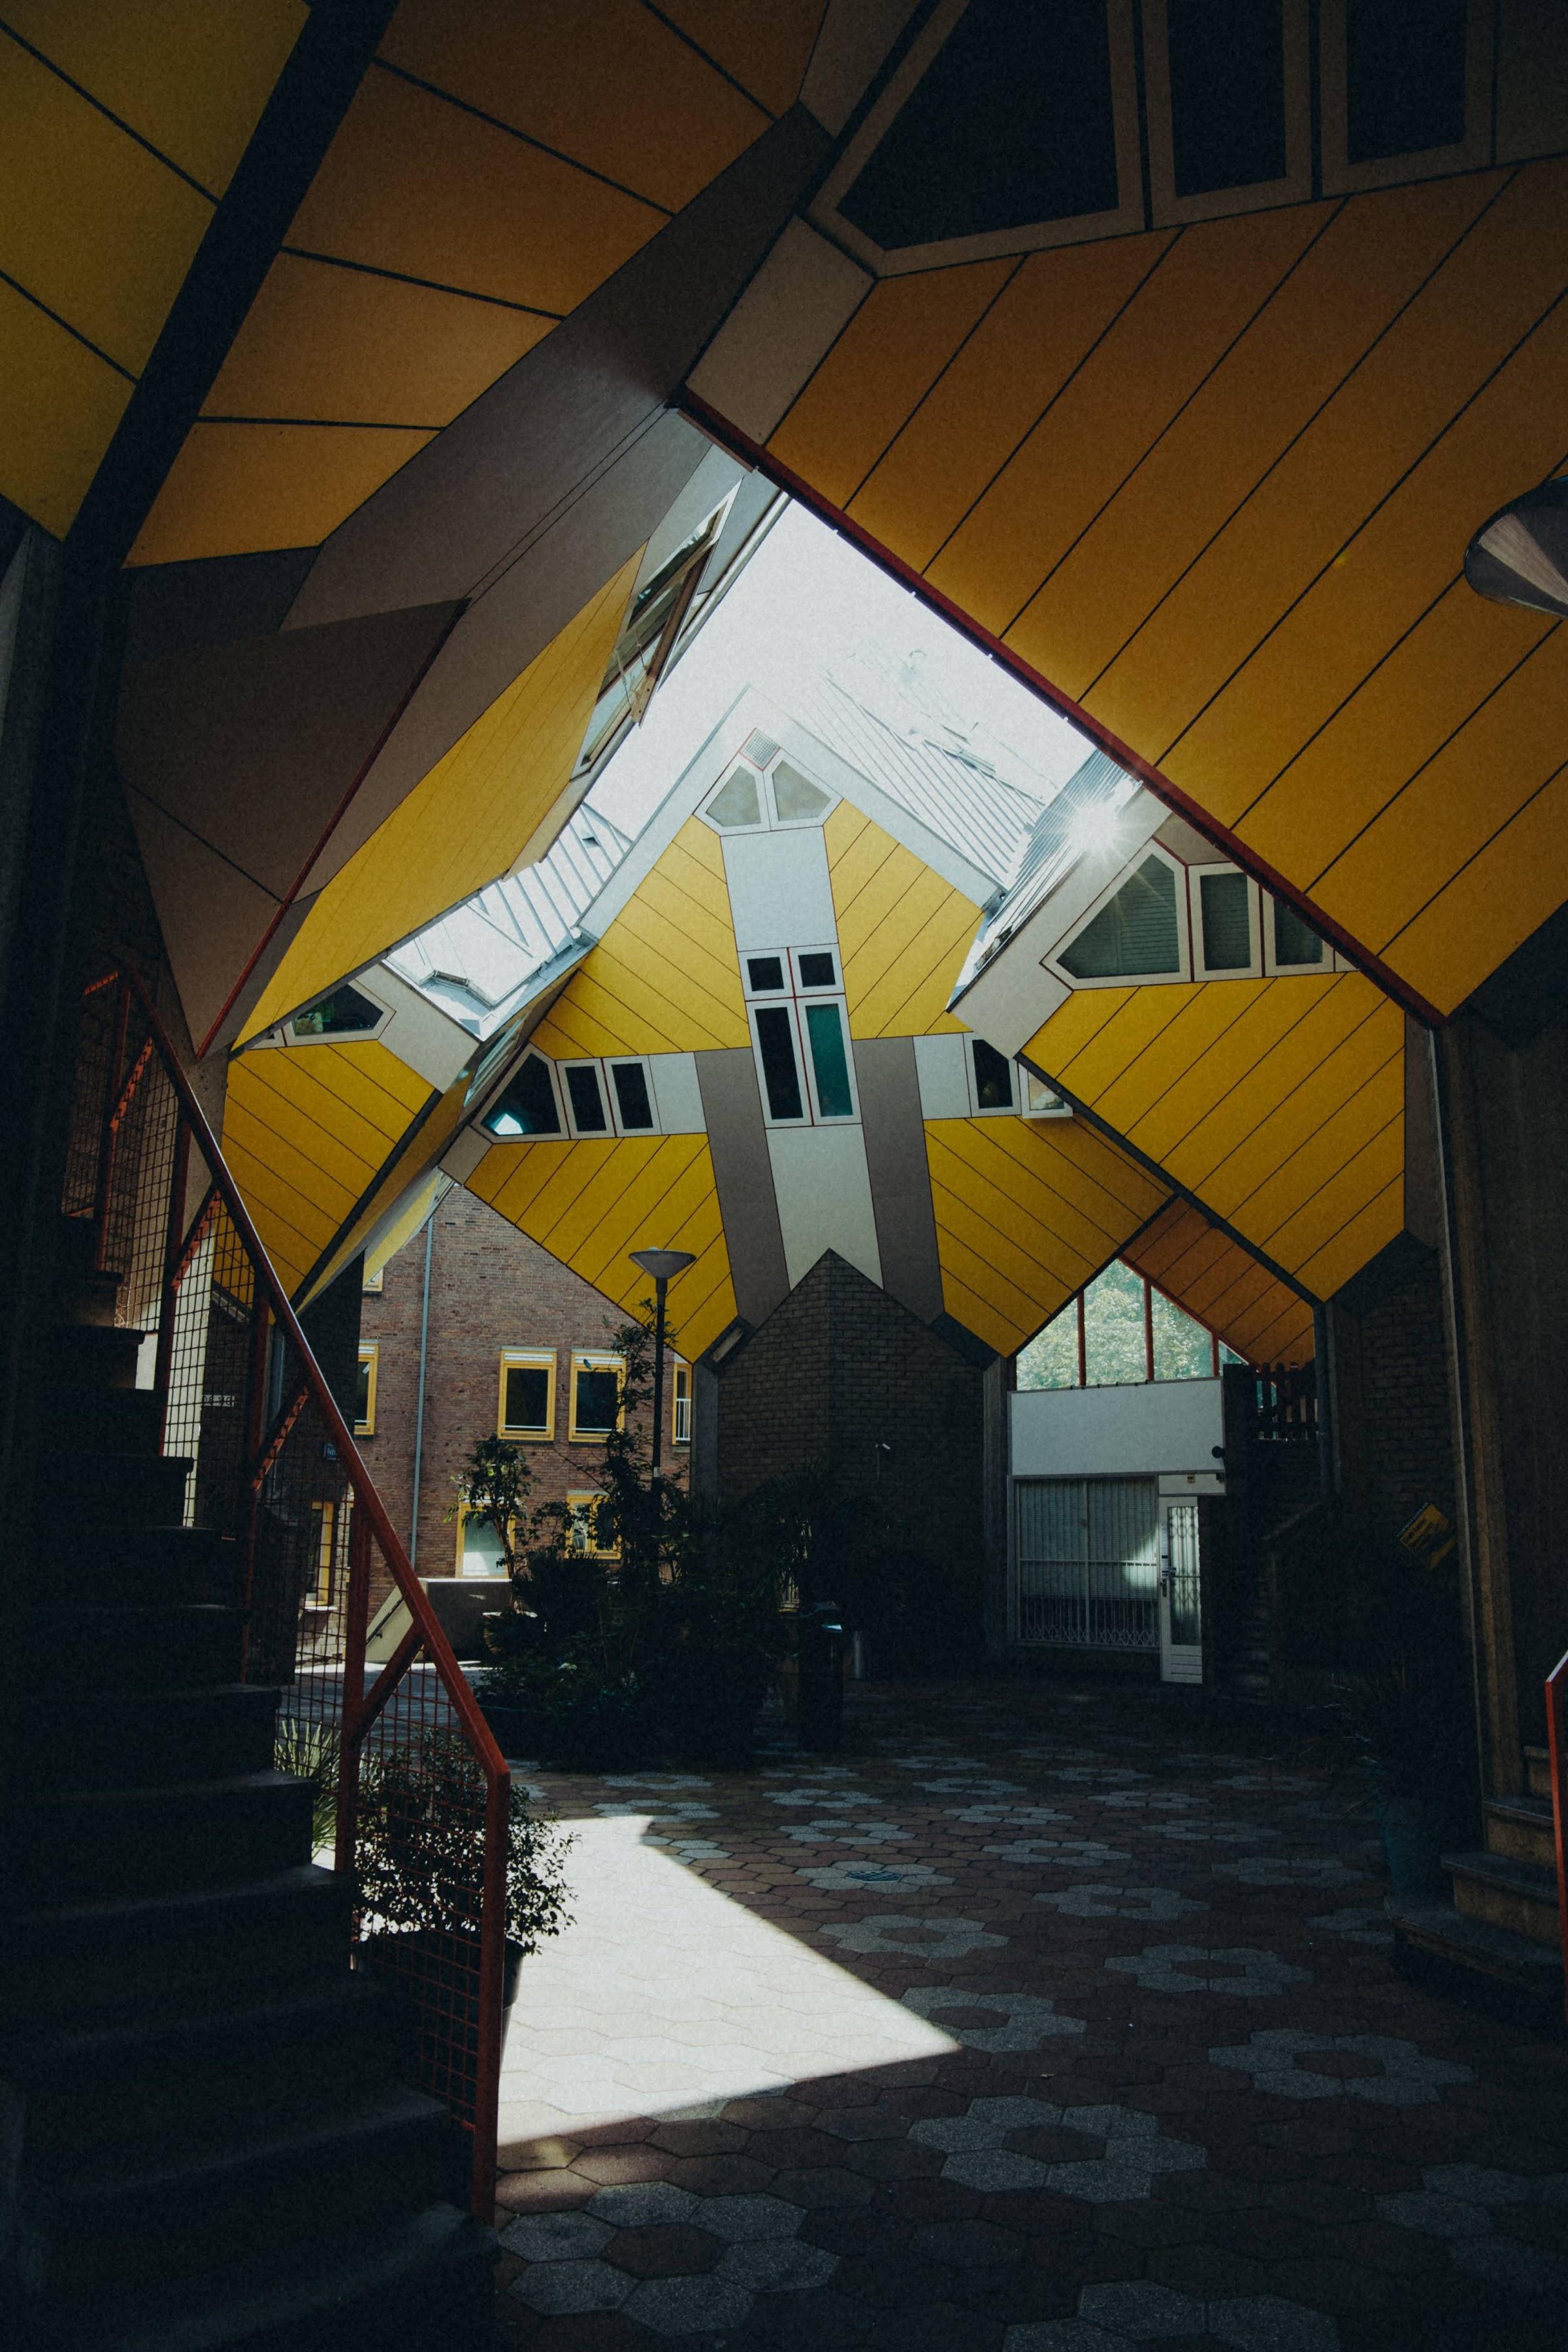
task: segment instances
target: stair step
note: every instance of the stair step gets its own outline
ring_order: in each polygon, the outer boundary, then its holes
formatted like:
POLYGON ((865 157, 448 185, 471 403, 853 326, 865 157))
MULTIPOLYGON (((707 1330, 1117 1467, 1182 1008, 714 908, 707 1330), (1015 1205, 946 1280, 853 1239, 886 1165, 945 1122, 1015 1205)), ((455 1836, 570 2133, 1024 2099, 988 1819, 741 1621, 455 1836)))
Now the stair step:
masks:
POLYGON ((185 1892, 275 1874, 310 1859, 314 1792, 309 1781, 268 1770, 205 1781, 184 1781, 149 1789, 71 1790, 18 1800, 0 1812, 0 1864, 16 1899, 37 1904, 68 1901, 74 1896, 185 1892))
POLYGON ((1555 1872, 1555 1843, 1552 1809, 1549 1801, 1531 1794, 1487 1801, 1484 1807, 1487 1851, 1500 1857, 1531 1863, 1555 1872))
POLYGON ((72 1527, 78 1532, 175 1525, 184 1517, 187 1478, 193 1465, 190 1458, 153 1454, 85 1451, 68 1454, 43 1454, 38 1461, 36 1490, 40 1508, 56 1516, 68 1501, 72 1527))
POLYGON ((110 1324, 62 1322, 49 1333, 47 1385, 52 1389, 68 1387, 133 1388, 142 1345, 147 1334, 137 1328, 110 1324))
POLYGON ((321 2116, 330 2104, 360 2097, 411 2065, 412 2053, 405 2011, 395 1996, 371 1978, 342 1968, 336 1977, 280 1995, 242 1984, 226 2001, 85 2023, 73 2017, 0 2037, 0 2074, 9 2092, 8 2143, 24 2163, 112 2147, 121 2161, 130 2163, 139 2145, 202 2131, 238 2114, 298 2124, 321 2116))
MULTIPOLYGON (((87 1454, 113 1456, 157 1456, 162 1431, 163 1402, 154 1391, 132 1386, 63 1381, 52 1377, 40 1383, 39 1394, 46 1427, 68 1427, 87 1454)), ((58 1496, 44 1498, 51 1513, 58 1509, 58 1496)))
POLYGON ((1544 1746, 1526 1745, 1523 1750, 1528 1788, 1531 1794, 1551 1799, 1552 1790, 1549 1749, 1544 1746))
POLYGON ((1452 1904, 1417 1905, 1389 1896, 1386 1906, 1395 1935, 1395 1965, 1407 1975, 1437 1990, 1506 2013, 1525 2013, 1532 2020, 1559 2031, 1562 2025, 1563 1972, 1560 1952, 1516 1932, 1460 1912, 1452 1904))
POLYGON ((425 2206, 451 2191, 457 2128, 443 2104, 417 2091, 385 2085, 339 2105, 331 2116, 305 2128, 281 2126, 243 2105, 211 2130, 177 2127, 163 2142, 33 2167, 23 2189, 11 2261, 21 2284, 29 2294, 84 2294, 197 2273, 239 2242, 253 2250, 308 2239, 325 2213, 342 2225, 425 2206))
POLYGON ((120 1689, 147 1691, 230 1684, 241 1678, 247 1614, 237 1608, 207 1602, 64 1608, 31 1612, 16 1622, 15 1644, 22 1679, 38 1688, 120 1689))
POLYGON ((1539 1944, 1557 1946, 1560 1935, 1557 1884, 1553 1872, 1533 1864, 1482 1851, 1443 1855, 1443 1866, 1452 1879, 1456 1906, 1465 1916, 1511 1931, 1539 1944))
POLYGON ((279 1688, 235 1683, 185 1689, 28 1689, 18 1705, 17 1786, 25 1790, 84 1790, 110 1784, 131 1789, 264 1770, 273 1765, 279 1688))
POLYGON ((117 2292, 22 2314, 13 2339, 40 2352, 490 2352, 495 2235, 453 2205, 437 2201, 412 2214, 381 2218, 346 2229, 321 2226, 306 2245, 252 2253, 240 2240, 208 2276, 171 2286, 153 2280, 134 2298, 117 2292))
POLYGON ((351 1949, 353 1888, 344 1877, 305 1864, 236 1885, 205 1887, 184 1894, 9 1907, 0 1915, 0 2013, 9 2021, 124 2014, 141 2003, 225 1998, 258 1980, 279 1990, 342 1968, 351 1949))
MULTIPOLYGON (((82 1606, 170 1606, 190 1603, 233 1605, 238 1599, 244 1548, 235 1539, 209 1528, 156 1524, 121 1531, 97 1540, 83 1557, 72 1561, 63 1593, 73 1610, 82 1606)), ((37 1584, 47 1583, 47 1563, 41 1566, 37 1584)))

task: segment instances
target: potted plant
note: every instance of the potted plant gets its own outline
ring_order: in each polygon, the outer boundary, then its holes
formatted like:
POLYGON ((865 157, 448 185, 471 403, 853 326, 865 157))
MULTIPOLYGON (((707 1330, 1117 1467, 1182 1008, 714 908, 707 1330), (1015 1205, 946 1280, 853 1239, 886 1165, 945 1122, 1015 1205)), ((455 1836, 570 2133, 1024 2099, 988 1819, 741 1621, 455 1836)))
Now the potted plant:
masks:
MULTIPOLYGON (((486 1789, 469 1749, 457 1735, 440 1732, 417 1744, 369 1751, 362 1761, 355 1872, 363 1955, 373 1967, 409 1986, 434 1985, 447 1990, 446 2011, 453 2006, 449 1987, 468 1974, 475 1989, 460 2000, 469 2023, 476 2022, 486 1789)), ((521 1792, 513 1788, 505 1871, 505 2005, 514 2000, 522 1958, 570 1922, 565 1906, 564 1861, 572 1841, 553 1822, 531 1813, 521 1792)))

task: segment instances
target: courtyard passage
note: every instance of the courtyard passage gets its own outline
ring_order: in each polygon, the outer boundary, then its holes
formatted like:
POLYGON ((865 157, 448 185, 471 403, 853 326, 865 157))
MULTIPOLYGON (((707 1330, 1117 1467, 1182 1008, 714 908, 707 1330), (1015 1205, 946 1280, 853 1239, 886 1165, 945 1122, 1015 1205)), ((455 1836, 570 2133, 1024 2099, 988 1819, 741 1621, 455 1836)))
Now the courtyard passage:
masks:
POLYGON ((1368 1788, 1339 1741, 1209 1707, 1199 1693, 1109 1693, 1022 1678, 853 1689, 843 1751, 804 1756, 780 1726, 748 1770, 596 1779, 521 1774, 574 1830, 572 1929, 526 1962, 504 2057, 499 2306, 503 2342, 547 2352, 632 2352, 659 2345, 974 2352, 1558 2352, 1568 2336, 1568 2046, 1409 1986, 1394 1970, 1368 1788))

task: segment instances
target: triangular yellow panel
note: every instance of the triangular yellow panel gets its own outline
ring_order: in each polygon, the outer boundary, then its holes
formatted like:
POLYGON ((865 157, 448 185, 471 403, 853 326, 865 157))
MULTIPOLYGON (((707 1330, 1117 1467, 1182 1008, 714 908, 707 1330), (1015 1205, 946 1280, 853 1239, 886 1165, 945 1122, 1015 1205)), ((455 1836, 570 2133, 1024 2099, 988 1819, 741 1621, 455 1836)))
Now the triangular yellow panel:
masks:
POLYGON ((506 872, 550 815, 572 773, 640 562, 640 554, 630 559, 441 759, 319 895, 245 1032, 253 1036, 506 872))
POLYGON ((734 1318, 735 1307, 710 1153, 705 1137, 686 1135, 493 1145, 467 1181, 468 1189, 626 1311, 635 1311, 652 1288, 647 1275, 628 1261, 633 1248, 676 1246, 694 1252, 695 1263, 670 1283, 668 1309, 672 1338, 689 1361, 700 1355, 734 1318))
POLYGON ((432 1089, 380 1042, 256 1051, 235 1059, 229 1069, 222 1138, 224 1153, 273 1265, 291 1295, 300 1287, 431 1097, 432 1089))
POLYGON ((689 818, 571 979, 532 1038, 542 1051, 558 1058, 622 1053, 652 1054, 745 1045, 749 1036, 721 845, 706 824, 689 818))
POLYGON ((851 1031, 856 1038, 956 1031, 963 1025, 945 1011, 978 924, 979 907, 847 801, 833 811, 824 828, 851 1031))
POLYGON ((1015 1352, 1164 1205, 1167 1192, 1104 1137, 1080 1121, 976 1118, 927 1121, 927 1149, 946 1311, 1004 1355, 1015 1352))

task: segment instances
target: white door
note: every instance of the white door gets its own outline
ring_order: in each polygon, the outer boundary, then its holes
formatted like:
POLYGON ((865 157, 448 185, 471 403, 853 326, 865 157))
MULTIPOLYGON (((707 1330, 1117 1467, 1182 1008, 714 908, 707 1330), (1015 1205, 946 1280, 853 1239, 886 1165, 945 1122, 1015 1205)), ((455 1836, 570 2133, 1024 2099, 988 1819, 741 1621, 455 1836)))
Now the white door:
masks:
POLYGON ((1192 1499, 1172 1499, 1162 1504, 1160 1595, 1159 1603, 1161 1675, 1165 1682, 1201 1683, 1203 1675, 1198 1504, 1192 1499))

